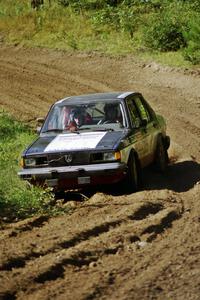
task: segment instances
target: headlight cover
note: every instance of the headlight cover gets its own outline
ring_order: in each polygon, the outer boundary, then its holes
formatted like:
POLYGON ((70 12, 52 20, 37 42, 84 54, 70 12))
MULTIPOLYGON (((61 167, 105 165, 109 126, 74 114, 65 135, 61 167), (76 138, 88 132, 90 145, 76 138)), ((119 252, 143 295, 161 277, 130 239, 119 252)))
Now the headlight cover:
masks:
POLYGON ((103 160, 106 161, 113 161, 120 160, 121 158, 120 152, 107 152, 103 153, 103 160))
POLYGON ((25 158, 24 161, 24 165, 27 167, 31 167, 36 165, 36 159, 32 158, 25 158))

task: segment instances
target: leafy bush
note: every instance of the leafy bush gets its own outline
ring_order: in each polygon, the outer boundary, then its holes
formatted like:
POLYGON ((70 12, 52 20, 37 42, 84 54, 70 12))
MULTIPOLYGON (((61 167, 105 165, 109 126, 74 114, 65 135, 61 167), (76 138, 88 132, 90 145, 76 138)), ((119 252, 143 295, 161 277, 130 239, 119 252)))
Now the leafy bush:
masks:
POLYGON ((58 0, 59 3, 64 6, 69 6, 69 5, 73 7, 79 8, 90 9, 101 9, 106 6, 108 5, 114 7, 115 7, 125 1, 122 0, 58 0))
POLYGON ((92 16, 92 22, 95 27, 98 28, 98 26, 105 25, 109 24, 110 28, 110 29, 117 28, 119 23, 119 19, 117 13, 117 9, 113 8, 109 6, 108 6, 103 9, 94 13, 92 16))
POLYGON ((58 3, 65 7, 70 6, 75 9, 78 10, 82 9, 91 10, 100 9, 104 7, 105 3, 105 1, 103 0, 94 0, 90 1, 86 0, 58 0, 58 3))
POLYGON ((199 64, 200 62, 200 15, 199 15, 190 22, 189 30, 184 32, 184 36, 187 42, 187 47, 184 51, 184 55, 185 59, 191 62, 193 63, 191 64, 199 64))
POLYGON ((77 0, 70 0, 72 1, 68 0, 58 0, 58 3, 64 6, 69 6, 70 4, 74 5, 72 4, 78 4, 79 1, 77 0))
POLYGON ((103 26, 108 26, 107 31, 112 30, 120 31, 121 32, 128 33, 132 39, 136 26, 137 26, 138 18, 135 13, 134 10, 124 5, 117 8, 116 7, 112 7, 108 5, 103 9, 99 10, 99 11, 94 13, 91 18, 94 28, 98 31, 100 31, 100 27, 103 26))
POLYGON ((179 14, 174 14, 170 11, 165 11, 159 14, 155 14, 149 19, 148 26, 145 26, 144 31, 144 39, 147 46, 153 49, 161 51, 175 51, 185 46, 186 43, 183 34, 184 23, 181 20, 179 14))

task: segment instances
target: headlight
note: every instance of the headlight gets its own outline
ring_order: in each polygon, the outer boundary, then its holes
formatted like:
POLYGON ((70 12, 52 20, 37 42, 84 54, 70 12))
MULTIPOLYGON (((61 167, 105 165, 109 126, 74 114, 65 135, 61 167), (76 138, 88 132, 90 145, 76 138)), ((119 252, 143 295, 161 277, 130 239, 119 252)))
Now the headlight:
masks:
POLYGON ((91 162, 99 162, 108 161, 106 162, 111 161, 119 161, 121 159, 121 155, 119 151, 117 152, 103 152, 105 153, 101 152, 99 154, 99 152, 91 154, 91 162))
POLYGON ((22 157, 20 160, 20 167, 23 168, 24 168, 24 159, 22 157))
POLYGON ((120 152, 105 152, 107 153, 103 153, 103 160, 107 161, 111 161, 120 160, 121 158, 120 152))
POLYGON ((24 160, 24 165, 28 167, 33 166, 37 165, 36 164, 36 160, 33 158, 27 158, 25 159, 24 160))

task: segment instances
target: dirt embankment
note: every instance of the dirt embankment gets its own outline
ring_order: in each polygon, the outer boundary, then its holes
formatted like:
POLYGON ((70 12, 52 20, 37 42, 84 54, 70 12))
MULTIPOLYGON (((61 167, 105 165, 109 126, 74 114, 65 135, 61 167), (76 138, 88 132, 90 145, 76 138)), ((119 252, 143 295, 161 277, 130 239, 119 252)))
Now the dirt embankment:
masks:
POLYGON ((37 49, 23 49, 0 46, 0 106, 10 111, 17 117, 27 122, 34 122, 36 117, 45 115, 50 105, 57 99, 70 95, 93 92, 125 90, 139 90, 158 112, 164 115, 168 124, 168 132, 172 139, 172 146, 170 150, 171 164, 165 176, 161 177, 148 169, 144 175, 144 190, 136 194, 115 196, 101 193, 96 193, 86 202, 71 202, 64 204, 74 207, 70 214, 53 218, 41 216, 5 226, 0 232, 0 299, 199 299, 200 291, 200 132, 200 77, 198 71, 193 74, 187 71, 168 69, 154 64, 144 65, 138 62, 132 57, 115 58, 96 54, 68 54, 61 52, 37 49))

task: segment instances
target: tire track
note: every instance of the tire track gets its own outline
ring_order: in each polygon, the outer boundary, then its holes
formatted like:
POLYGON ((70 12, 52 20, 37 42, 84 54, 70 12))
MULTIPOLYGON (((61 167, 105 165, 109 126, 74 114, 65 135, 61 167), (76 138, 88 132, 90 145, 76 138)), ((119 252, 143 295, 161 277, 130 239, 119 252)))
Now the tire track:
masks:
POLYGON ((51 104, 57 99, 65 97, 69 95, 77 94, 77 88, 81 88, 85 93, 89 92, 109 91, 113 90, 106 85, 90 78, 86 79, 78 75, 74 75, 62 70, 57 70, 56 66, 47 66, 43 64, 32 63, 29 67, 25 65, 21 66, 19 62, 2 61, 0 65, 1 81, 5 83, 2 87, 0 94, 2 99, 1 101, 4 106, 9 108, 13 107, 13 113, 19 112, 20 114, 23 106, 23 114, 26 120, 31 115, 36 116, 42 113, 44 115, 46 114, 51 104), (47 90, 47 82, 52 82, 52 87, 47 90), (69 87, 70 85, 70 90, 66 91, 66 82, 69 87), (15 104, 22 101, 23 98, 23 103, 19 106, 15 104), (23 73, 21 69, 21 68, 23 68, 23 73), (19 85, 21 89, 18 89, 19 85), (14 95, 13 91, 16 91, 14 95), (3 71, 6 70, 6 73, 3 71))
MULTIPOLYGON (((59 85, 62 87, 64 87, 66 83, 70 81, 70 85, 72 84, 80 86, 86 90, 92 90, 96 92, 103 91, 112 91, 113 89, 106 84, 106 85, 98 81, 87 78, 82 77, 79 75, 75 74, 65 71, 57 66, 51 65, 50 66, 43 63, 39 63, 35 62, 36 63, 31 64, 31 68, 29 67, 23 66, 23 72, 21 72, 21 67, 19 64, 7 61, 7 62, 3 61, 5 62, 1 62, 0 68, 2 68, 2 77, 3 75, 3 70, 10 70, 11 77, 13 77, 14 73, 26 81, 33 83, 33 77, 37 84, 37 79, 40 78, 40 86, 41 82, 45 87, 46 81, 50 81, 54 83, 54 85, 59 85)), ((9 77, 6 73, 4 77, 9 77)), ((62 88, 62 92, 65 90, 62 88)))
POLYGON ((49 220, 50 216, 45 215, 41 215, 41 216, 34 217, 30 219, 23 221, 19 222, 13 226, 14 228, 4 230, 3 234, 0 237, 0 241, 7 239, 5 238, 15 237, 24 232, 33 230, 33 228, 39 228, 45 225, 48 220, 49 220))
MULTIPOLYGON (((157 234, 159 234, 171 226, 173 221, 180 217, 180 211, 173 208, 168 208, 164 209, 160 203, 145 203, 142 207, 137 207, 135 211, 123 218, 102 224, 82 232, 70 240, 66 240, 45 252, 37 253, 37 255, 27 255, 23 257, 16 257, 5 263, 1 266, 1 271, 4 271, 5 275, 2 282, 3 286, 9 286, 9 290, 12 290, 14 294, 20 289, 27 289, 30 284, 38 288, 37 284, 43 284, 49 281, 55 281, 58 279, 64 278, 68 268, 73 267, 81 269, 84 266, 88 266, 93 262, 97 262, 110 255, 115 255, 119 249, 123 249, 127 243, 136 243, 141 240, 144 234, 154 235, 151 241, 155 239, 157 234), (125 240, 120 242, 117 239, 121 236, 125 236, 125 240), (137 225, 134 233, 134 223, 137 223, 137 225), (110 242, 111 236, 115 241, 110 242), (18 268, 18 272, 12 272, 18 268), (162 231, 158 229, 162 227, 162 231), (94 249, 94 246, 99 250, 94 249)), ((3 294, 5 295, 9 292, 6 290, 3 294)), ((147 242, 150 242, 150 239, 146 238, 147 242)))
MULTIPOLYGON (((131 213, 125 211, 123 217, 121 216, 121 212, 117 213, 109 222, 105 222, 103 217, 99 224, 94 225, 90 228, 86 228, 85 230, 73 233, 71 238, 64 239, 57 243, 53 243, 52 246, 42 251, 38 251, 38 255, 43 256, 54 252, 58 249, 63 248, 67 249, 75 246, 81 242, 92 238, 104 233, 108 232, 112 227, 112 230, 120 226, 124 223, 126 223, 130 220, 135 220, 144 219, 148 217, 148 215, 156 213, 164 208, 161 203, 153 203, 149 203, 141 204, 135 204, 131 213)), ((46 225, 46 221, 48 220, 48 217, 42 216, 40 217, 29 221, 24 224, 23 223, 19 225, 15 229, 10 232, 7 232, 3 235, 1 240, 5 242, 6 234, 8 238, 13 237, 20 233, 22 233, 28 230, 32 230, 35 225, 46 225)), ((24 261, 28 260, 34 255, 33 251, 29 252, 29 247, 24 257, 24 261)), ((0 269, 7 270, 2 266, 7 265, 6 260, 0 267, 0 269)), ((16 257, 14 252, 10 258, 11 261, 16 257)), ((20 262, 22 258, 20 254, 20 262)), ((22 237, 25 238, 25 236, 22 237)))

